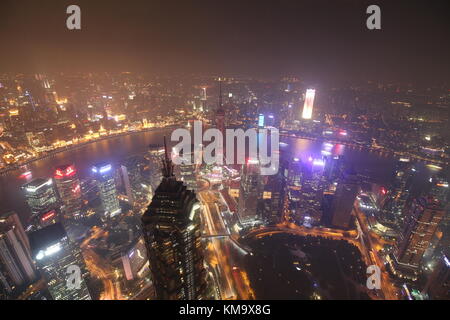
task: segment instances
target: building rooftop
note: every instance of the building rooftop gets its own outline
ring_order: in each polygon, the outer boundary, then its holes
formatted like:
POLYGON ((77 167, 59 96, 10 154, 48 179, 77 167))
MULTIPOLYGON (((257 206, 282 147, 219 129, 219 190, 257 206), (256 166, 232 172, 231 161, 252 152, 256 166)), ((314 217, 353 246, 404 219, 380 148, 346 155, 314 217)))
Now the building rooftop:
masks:
POLYGON ((29 234, 29 238, 31 247, 32 255, 35 256, 39 251, 59 242, 67 236, 66 232, 64 228, 61 223, 57 223, 36 231, 29 234))

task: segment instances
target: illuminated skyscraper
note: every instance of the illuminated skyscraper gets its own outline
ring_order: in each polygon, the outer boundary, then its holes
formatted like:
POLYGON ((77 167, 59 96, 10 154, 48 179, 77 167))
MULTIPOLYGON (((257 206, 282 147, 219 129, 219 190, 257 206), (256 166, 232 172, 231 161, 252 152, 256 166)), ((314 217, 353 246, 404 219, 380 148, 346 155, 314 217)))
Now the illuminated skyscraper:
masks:
POLYGON ((165 151, 163 146, 159 145, 149 145, 149 153, 148 157, 150 170, 149 178, 151 185, 152 190, 154 190, 158 187, 161 182, 163 177, 162 172, 162 165, 164 158, 165 151))
POLYGON ((65 164, 57 167, 55 171, 54 178, 56 182, 57 190, 61 201, 63 205, 62 211, 65 218, 68 219, 77 219, 82 217, 81 206, 82 208, 81 189, 80 183, 75 166, 72 164, 65 164))
POLYGON ((147 251, 145 245, 145 241, 142 236, 141 236, 132 243, 123 254, 121 258, 125 274, 126 279, 130 281, 145 277, 149 274, 149 260, 147 255, 147 251))
POLYGON ((70 241, 61 223, 57 223, 31 233, 30 234, 31 253, 35 263, 45 279, 50 293, 54 300, 91 300, 91 298, 86 283, 87 273, 83 258, 80 250, 74 243, 70 241), (67 277, 74 275, 73 281, 67 277), (81 272, 77 273, 78 269, 81 272), (75 271, 71 270, 73 267, 75 271))
POLYGON ((436 260, 436 258, 449 253, 447 250, 450 248, 450 204, 448 200, 449 192, 449 184, 447 180, 441 177, 436 177, 436 176, 431 179, 431 187, 428 193, 428 195, 436 200, 436 206, 440 207, 444 212, 444 214, 438 226, 430 246, 424 256, 424 259, 429 259, 432 255, 436 260))
POLYGON ((248 159, 246 164, 242 168, 241 181, 239 195, 238 211, 240 223, 244 225, 252 225, 261 222, 262 218, 257 210, 258 202, 261 198, 263 191, 263 187, 260 169, 260 163, 258 159, 248 159))
MULTIPOLYGON (((445 253, 438 257, 437 263, 434 267, 434 269, 427 282, 424 288, 423 293, 427 293, 428 297, 434 300, 450 300, 450 258, 448 254, 445 253)), ((447 248, 447 252, 450 250, 447 248)))
POLYGON ((291 187, 299 187, 301 186, 302 174, 302 164, 300 159, 298 158, 293 158, 291 162, 290 160, 289 166, 288 177, 288 185, 291 187))
POLYGON ((218 108, 215 115, 215 125, 218 130, 222 133, 224 149, 220 146, 219 145, 218 152, 222 156, 226 154, 226 141, 225 136, 226 138, 225 131, 225 111, 223 107, 222 98, 222 81, 219 77, 219 91, 218 108))
POLYGON ((349 228, 351 220, 351 215, 356 197, 359 191, 359 187, 357 178, 356 173, 350 170, 344 173, 337 186, 332 205, 332 224, 336 227, 345 229, 349 228))
POLYGON ((399 161, 396 165, 393 173, 393 177, 390 189, 388 193, 388 198, 383 207, 383 211, 386 216, 391 215, 393 217, 389 220, 396 221, 399 226, 402 226, 402 221, 403 217, 402 213, 405 206, 407 200, 410 194, 409 186, 409 182, 414 172, 413 167, 407 162, 399 161))
POLYGON ((166 149, 166 155, 163 170, 163 180, 156 190, 151 203, 142 218, 143 230, 156 292, 157 299, 170 300, 196 300, 205 298, 206 284, 206 272, 204 268, 203 251, 200 228, 200 206, 193 191, 187 189, 181 181, 177 181, 173 174, 173 166, 166 149))
POLYGON ((14 290, 29 283, 35 279, 35 272, 32 260, 29 241, 27 236, 17 214, 13 212, 11 212, 0 215, 0 297, 3 291, 7 295, 13 294, 14 290))
MULTIPOLYGON (((173 149, 174 153, 176 153, 180 164, 177 165, 175 169, 175 175, 185 184, 188 189, 193 191, 197 190, 197 169, 198 165, 195 164, 194 149, 195 146, 192 144, 190 147, 191 152, 185 152, 183 146, 180 151, 173 149)), ((190 148, 186 145, 186 149, 190 148)))
POLYGON ((202 87, 201 89, 201 93, 200 98, 201 102, 200 111, 202 112, 207 110, 207 89, 206 87, 202 87))
POLYGON ((265 124, 265 116, 263 114, 259 114, 258 117, 258 127, 263 128, 265 124))
POLYGON ((113 217, 117 215, 121 212, 119 201, 117 197, 117 190, 115 181, 113 168, 110 163, 100 163, 92 166, 92 171, 96 180, 98 184, 99 191, 103 209, 104 211, 105 217, 113 217))
POLYGON ((337 182, 338 180, 342 175, 344 171, 345 162, 344 161, 344 157, 342 156, 328 156, 325 158, 325 162, 324 175, 329 182, 332 183, 337 182))
POLYGON ((279 169, 277 173, 273 175, 263 176, 264 182, 262 198, 259 201, 258 208, 265 223, 273 225, 282 222, 286 198, 287 196, 287 163, 282 161, 279 169))
POLYGON ((319 158, 315 159, 309 157, 308 161, 302 164, 302 176, 300 194, 300 200, 297 208, 296 217, 300 223, 302 223, 307 226, 316 225, 320 223, 322 218, 322 206, 323 194, 327 184, 324 174, 325 161, 319 158))
POLYGON ((143 181, 141 173, 142 168, 144 165, 143 161, 137 156, 127 158, 121 166, 121 172, 125 188, 126 194, 131 204, 138 199, 142 197, 144 192, 143 181))
POLYGON ((431 196, 432 196, 440 202, 443 207, 444 207, 447 202, 450 191, 449 181, 439 177, 433 177, 431 180, 431 188, 429 194, 431 196))
POLYGON ((31 211, 32 217, 31 217, 34 228, 40 228, 56 222, 59 218, 57 205, 58 203, 57 196, 53 186, 53 182, 51 178, 47 179, 42 178, 38 178, 22 186, 23 192, 28 205, 31 211))
POLYGON ((424 253, 428 249, 437 229, 438 225, 444 216, 444 211, 438 200, 432 197, 425 198, 415 199, 412 204, 407 215, 405 223, 405 228, 402 234, 397 248, 394 254, 395 258, 396 268, 399 273, 410 278, 415 279, 419 273, 424 253))
POLYGON ((313 107, 315 95, 315 89, 307 89, 306 93, 305 100, 303 108, 302 117, 304 119, 311 119, 312 117, 313 107))

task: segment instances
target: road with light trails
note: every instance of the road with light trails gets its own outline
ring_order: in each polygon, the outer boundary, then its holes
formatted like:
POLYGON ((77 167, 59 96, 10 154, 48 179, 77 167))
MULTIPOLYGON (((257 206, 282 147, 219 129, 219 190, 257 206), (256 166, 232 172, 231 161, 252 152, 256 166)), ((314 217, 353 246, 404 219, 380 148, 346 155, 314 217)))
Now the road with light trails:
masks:
POLYGON ((380 268, 381 274, 381 291, 383 299, 392 300, 399 300, 399 290, 398 290, 390 277, 382 258, 379 256, 379 252, 383 247, 383 245, 386 242, 368 228, 368 221, 364 213, 360 210, 358 206, 355 206, 354 213, 357 219, 356 221, 362 233, 362 236, 365 241, 365 248, 368 253, 370 259, 372 263, 380 268))
POLYGON ((253 299, 254 295, 244 271, 236 273, 238 261, 243 259, 243 253, 237 250, 235 243, 233 242, 224 222, 218 206, 220 198, 216 192, 210 191, 200 191, 197 196, 203 205, 203 216, 204 236, 208 238, 207 254, 210 266, 215 270, 216 276, 219 283, 222 299, 253 299))
POLYGON ((109 233, 98 227, 94 226, 92 229, 92 234, 84 240, 80 245, 87 268, 91 275, 101 280, 105 289, 100 296, 100 300, 122 300, 126 299, 122 296, 119 282, 116 282, 116 276, 110 264, 104 259, 94 252, 94 250, 89 247, 89 242, 95 239, 107 236, 109 233))
POLYGON ((83 253, 86 263, 86 265, 91 275, 101 280, 103 284, 104 288, 104 293, 103 291, 100 297, 100 300, 125 300, 121 293, 120 287, 118 283, 114 281, 115 275, 114 271, 106 261, 99 256, 91 249, 84 249, 83 253))

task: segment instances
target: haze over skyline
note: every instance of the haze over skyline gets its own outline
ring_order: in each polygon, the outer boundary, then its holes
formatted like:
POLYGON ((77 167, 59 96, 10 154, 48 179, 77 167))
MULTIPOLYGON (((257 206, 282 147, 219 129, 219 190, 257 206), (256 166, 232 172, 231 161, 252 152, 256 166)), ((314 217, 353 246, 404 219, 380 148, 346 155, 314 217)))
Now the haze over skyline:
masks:
POLYGON ((312 81, 336 80, 363 80, 370 79, 402 81, 449 81, 450 27, 447 1, 376 1, 381 8, 382 30, 371 31, 366 28, 366 7, 374 3, 367 1, 341 1, 337 3, 326 1, 281 1, 275 6, 269 1, 126 1, 43 1, 5 0, 0 13, 0 37, 3 41, 3 49, 0 53, 0 69, 4 71, 24 72, 32 71, 142 71, 161 74, 180 73, 234 74, 271 76, 286 75, 299 75, 312 81), (82 31, 71 31, 66 28, 66 7, 71 4, 80 5, 82 14, 82 31))

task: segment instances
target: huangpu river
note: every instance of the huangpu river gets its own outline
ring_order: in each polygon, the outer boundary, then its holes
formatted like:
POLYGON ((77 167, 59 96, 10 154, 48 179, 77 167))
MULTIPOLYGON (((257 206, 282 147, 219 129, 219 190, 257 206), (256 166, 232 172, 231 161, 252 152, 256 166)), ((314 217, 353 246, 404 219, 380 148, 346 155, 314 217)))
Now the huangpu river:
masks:
MULTIPOLYGON (((161 129, 159 130, 142 132, 93 142, 76 149, 58 153, 50 157, 35 161, 27 165, 27 169, 19 169, 0 176, 0 213, 12 210, 18 213, 25 225, 28 220, 30 213, 20 188, 24 184, 38 177, 51 177, 56 166, 68 163, 74 163, 77 169, 78 174, 81 179, 89 177, 91 165, 104 161, 109 161, 116 167, 122 159, 133 154, 144 152, 148 149, 148 144, 162 144, 164 135, 170 140, 171 129, 161 129), (31 170, 31 176, 20 177, 24 170, 31 170)), ((394 158, 365 150, 355 149, 339 144, 330 144, 323 141, 315 141, 293 138, 284 138, 280 140, 288 144, 283 148, 289 148, 293 156, 306 160, 310 157, 318 158, 324 155, 343 155, 349 163, 353 164, 355 169, 360 173, 373 178, 379 183, 387 183, 396 162, 394 158)), ((172 145, 178 143, 173 141, 172 145)))

